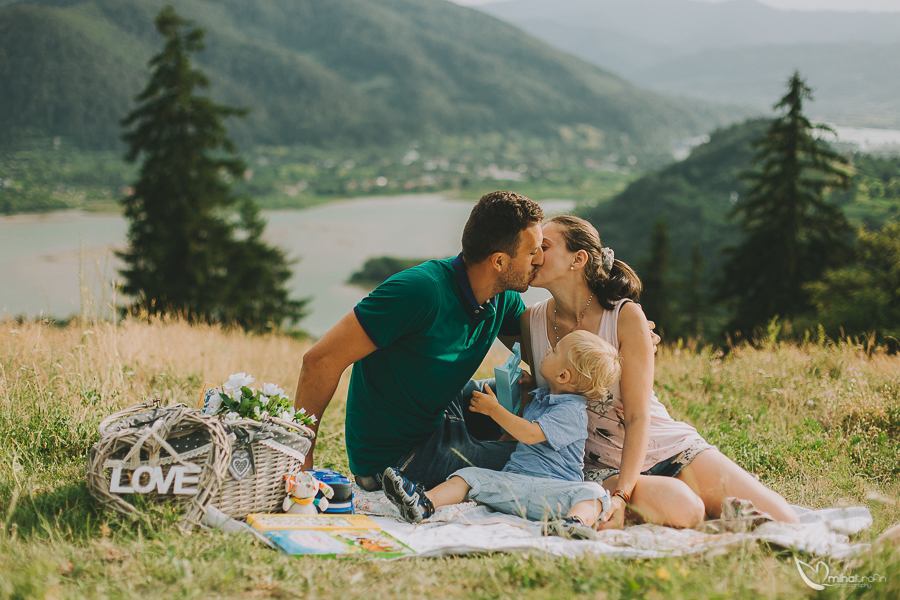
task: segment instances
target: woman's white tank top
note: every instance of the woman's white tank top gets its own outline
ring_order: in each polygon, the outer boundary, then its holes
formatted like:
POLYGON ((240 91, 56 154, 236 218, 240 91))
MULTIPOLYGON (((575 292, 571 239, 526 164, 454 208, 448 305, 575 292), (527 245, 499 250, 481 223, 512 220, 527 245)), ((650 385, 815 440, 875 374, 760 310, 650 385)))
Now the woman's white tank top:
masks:
MULTIPOLYGON (((588 403, 589 427, 585 450, 585 468, 620 468, 625 435, 623 406, 619 383, 617 382, 610 388, 610 395, 606 400, 588 403)), ((673 420, 653 393, 650 408, 650 433, 647 454, 642 471, 646 470, 659 462, 683 451, 702 438, 694 428, 686 423, 673 420)), ((548 385, 539 372, 539 365, 551 347, 547 323, 548 299, 532 306, 530 314, 531 348, 535 366, 534 376, 539 387, 548 385)), ((618 349, 617 325, 620 308, 628 301, 624 299, 616 302, 613 310, 603 310, 598 335, 618 349)))

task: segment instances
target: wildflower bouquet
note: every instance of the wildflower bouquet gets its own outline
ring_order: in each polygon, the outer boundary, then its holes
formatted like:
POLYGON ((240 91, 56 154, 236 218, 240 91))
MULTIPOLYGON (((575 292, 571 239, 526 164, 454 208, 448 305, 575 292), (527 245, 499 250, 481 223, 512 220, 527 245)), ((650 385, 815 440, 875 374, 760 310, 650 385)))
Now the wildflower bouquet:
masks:
POLYGON ((248 386, 255 381, 253 377, 243 372, 231 375, 220 393, 221 401, 216 414, 224 415, 226 420, 236 420, 240 418, 245 418, 260 421, 268 415, 302 425, 309 426, 316 422, 316 416, 306 413, 305 408, 295 411, 290 400, 283 389, 272 383, 263 383, 262 387, 257 389, 248 386))

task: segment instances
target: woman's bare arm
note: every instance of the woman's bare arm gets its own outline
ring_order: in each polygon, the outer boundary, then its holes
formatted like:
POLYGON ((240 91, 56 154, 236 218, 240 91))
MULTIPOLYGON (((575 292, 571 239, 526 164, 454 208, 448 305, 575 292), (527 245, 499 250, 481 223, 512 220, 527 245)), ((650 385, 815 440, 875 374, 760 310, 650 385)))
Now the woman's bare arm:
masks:
POLYGON ((624 411, 624 422, 625 434, 617 488, 631 494, 645 461, 649 439, 650 405, 654 375, 654 348, 646 318, 639 305, 629 302, 621 308, 618 319, 618 337, 622 359, 622 372, 620 386, 624 411))

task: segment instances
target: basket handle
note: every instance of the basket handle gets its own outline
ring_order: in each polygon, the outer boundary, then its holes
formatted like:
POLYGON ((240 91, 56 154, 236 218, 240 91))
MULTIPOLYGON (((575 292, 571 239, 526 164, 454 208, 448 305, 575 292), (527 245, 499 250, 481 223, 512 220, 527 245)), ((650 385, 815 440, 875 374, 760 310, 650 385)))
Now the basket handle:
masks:
POLYGON ((298 432, 305 437, 312 439, 316 437, 316 433, 308 427, 289 421, 285 420, 269 415, 266 420, 271 421, 274 423, 287 429, 292 429, 298 432))
POLYGON ((162 402, 158 396, 133 406, 119 411, 112 414, 105 419, 99 424, 98 429, 101 436, 105 435, 106 429, 113 423, 133 414, 152 408, 158 408, 162 402))

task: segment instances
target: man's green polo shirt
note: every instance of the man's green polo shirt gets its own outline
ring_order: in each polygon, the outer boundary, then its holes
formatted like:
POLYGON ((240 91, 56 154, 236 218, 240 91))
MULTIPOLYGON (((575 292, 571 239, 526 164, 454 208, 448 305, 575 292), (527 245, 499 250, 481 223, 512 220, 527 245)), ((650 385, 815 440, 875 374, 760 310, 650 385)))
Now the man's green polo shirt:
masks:
POLYGON ((461 255, 453 259, 433 260, 394 275, 359 303, 354 310, 357 320, 378 349, 353 365, 348 397, 345 426, 346 441, 351 471, 359 476, 370 476, 394 465, 409 450, 428 439, 441 424, 444 411, 476 371, 498 335, 520 335, 519 318, 525 307, 518 292, 505 291, 482 305, 476 303, 461 255))

